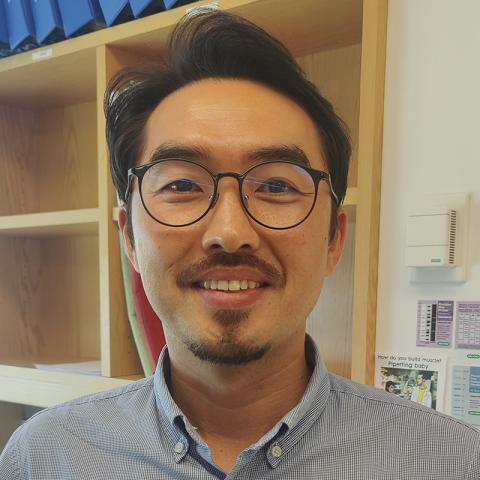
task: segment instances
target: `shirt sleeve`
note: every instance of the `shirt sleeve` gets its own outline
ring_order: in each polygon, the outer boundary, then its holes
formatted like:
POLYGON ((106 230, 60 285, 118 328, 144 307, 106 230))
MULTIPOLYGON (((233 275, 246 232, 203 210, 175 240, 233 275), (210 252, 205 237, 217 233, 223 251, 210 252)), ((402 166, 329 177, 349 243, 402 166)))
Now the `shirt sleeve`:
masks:
POLYGON ((5 480, 27 480, 27 478, 21 474, 18 462, 18 452, 19 430, 23 427, 19 427, 10 438, 0 456, 0 479, 5 480))

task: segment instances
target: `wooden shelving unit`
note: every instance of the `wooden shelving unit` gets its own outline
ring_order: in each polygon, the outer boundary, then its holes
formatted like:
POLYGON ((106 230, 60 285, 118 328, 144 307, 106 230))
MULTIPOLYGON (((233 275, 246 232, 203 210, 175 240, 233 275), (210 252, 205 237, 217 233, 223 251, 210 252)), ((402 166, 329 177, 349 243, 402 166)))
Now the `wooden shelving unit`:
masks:
MULTIPOLYGON (((0 261, 0 400, 44 406, 132 381, 141 377, 141 369, 127 318, 120 269, 118 234, 115 221, 116 196, 111 182, 104 138, 103 95, 109 79, 122 67, 161 57, 167 35, 186 10, 185 6, 172 10, 49 46, 36 61, 38 50, 0 60, 0 261), (77 362, 95 359, 101 361, 102 377, 40 371, 32 367, 36 363, 77 362)), ((308 75, 334 104, 351 129, 354 153, 346 204, 356 223, 349 282, 344 301, 352 305, 353 317, 331 329, 325 339, 325 360, 332 370, 364 382, 371 382, 373 374, 378 234, 387 0, 220 0, 220 7, 252 20, 282 40, 293 52, 308 75), (328 344, 335 347, 335 358, 329 358, 328 344)))

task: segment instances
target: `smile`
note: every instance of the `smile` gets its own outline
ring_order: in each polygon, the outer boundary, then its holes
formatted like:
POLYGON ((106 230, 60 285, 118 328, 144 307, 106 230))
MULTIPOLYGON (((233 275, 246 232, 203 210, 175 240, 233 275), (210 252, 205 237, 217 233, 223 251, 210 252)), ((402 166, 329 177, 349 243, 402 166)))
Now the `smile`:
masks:
POLYGON ((260 282, 249 280, 217 280, 214 279, 210 280, 206 280, 201 283, 201 288, 206 289, 212 290, 229 291, 236 291, 252 289, 260 288, 261 286, 260 282))

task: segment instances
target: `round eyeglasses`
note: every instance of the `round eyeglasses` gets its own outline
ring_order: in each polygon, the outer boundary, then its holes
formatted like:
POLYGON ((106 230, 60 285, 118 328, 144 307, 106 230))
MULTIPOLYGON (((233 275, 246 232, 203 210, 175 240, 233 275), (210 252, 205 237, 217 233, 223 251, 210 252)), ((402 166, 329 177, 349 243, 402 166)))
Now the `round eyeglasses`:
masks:
POLYGON ((328 184, 332 198, 338 207, 339 202, 331 183, 330 175, 326 172, 305 167, 293 162, 285 161, 268 161, 253 166, 242 174, 230 172, 212 173, 206 167, 190 160, 174 159, 162 159, 142 166, 130 168, 128 172, 128 183, 125 195, 125 202, 127 202, 132 188, 132 177, 137 176, 141 200, 146 211, 155 220, 164 225, 174 227, 183 227, 191 225, 202 219, 215 205, 218 199, 218 184, 223 177, 234 177, 238 182, 241 202, 246 212, 254 221, 267 228, 280 230, 292 228, 305 221, 315 206, 320 181, 324 181, 328 184))

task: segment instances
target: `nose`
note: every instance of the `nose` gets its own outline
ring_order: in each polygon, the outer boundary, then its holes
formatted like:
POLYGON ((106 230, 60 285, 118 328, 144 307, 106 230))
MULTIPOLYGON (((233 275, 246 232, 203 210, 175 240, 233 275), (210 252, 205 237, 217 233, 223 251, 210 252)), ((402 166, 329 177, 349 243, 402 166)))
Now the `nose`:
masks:
POLYGON ((239 183, 233 178, 223 178, 219 183, 216 203, 205 219, 208 224, 202 238, 202 247, 206 251, 216 248, 220 248, 229 253, 233 253, 243 248, 248 248, 252 250, 258 249, 260 243, 260 239, 256 229, 254 228, 253 221, 248 215, 242 206, 239 193, 239 183))

